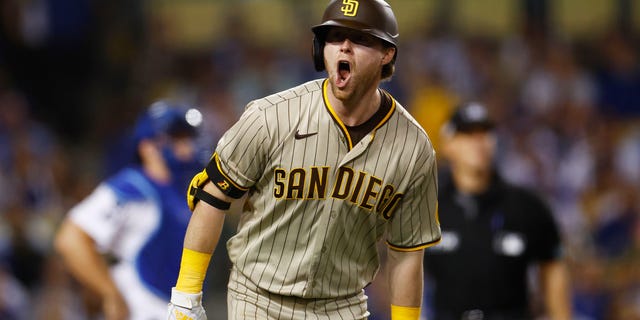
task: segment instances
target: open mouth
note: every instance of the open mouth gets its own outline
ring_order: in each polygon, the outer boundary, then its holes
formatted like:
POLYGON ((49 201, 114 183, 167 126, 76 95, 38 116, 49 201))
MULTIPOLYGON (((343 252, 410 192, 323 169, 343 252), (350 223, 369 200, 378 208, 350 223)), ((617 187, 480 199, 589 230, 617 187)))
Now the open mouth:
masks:
POLYGON ((348 61, 340 61, 339 60, 337 69, 338 71, 338 84, 341 85, 347 84, 346 83, 349 78, 351 70, 351 67, 348 61))

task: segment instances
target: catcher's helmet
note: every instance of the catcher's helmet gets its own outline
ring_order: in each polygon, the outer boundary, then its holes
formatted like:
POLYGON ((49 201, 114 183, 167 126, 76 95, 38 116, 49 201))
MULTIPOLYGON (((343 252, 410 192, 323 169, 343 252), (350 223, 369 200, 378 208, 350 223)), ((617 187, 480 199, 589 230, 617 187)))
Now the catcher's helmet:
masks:
POLYGON ((157 101, 151 105, 145 113, 141 115, 136 124, 134 130, 134 140, 136 145, 144 139, 151 139, 162 135, 175 136, 196 136, 197 132, 197 127, 202 123, 202 115, 197 109, 179 105, 174 105, 164 101, 157 101))
POLYGON ((313 42, 313 57, 315 69, 319 71, 325 70, 323 52, 326 33, 330 27, 344 27, 361 31, 376 37, 396 48, 396 53, 392 62, 394 62, 397 54, 398 25, 394 14, 389 4, 382 0, 332 0, 328 5, 324 12, 321 24, 311 27, 315 36, 313 42))

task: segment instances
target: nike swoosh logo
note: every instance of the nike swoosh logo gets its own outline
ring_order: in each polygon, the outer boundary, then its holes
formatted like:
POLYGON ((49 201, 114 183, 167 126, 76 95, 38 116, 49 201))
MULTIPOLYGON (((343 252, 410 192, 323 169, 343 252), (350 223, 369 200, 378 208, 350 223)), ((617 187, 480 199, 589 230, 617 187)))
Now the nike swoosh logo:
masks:
POLYGON ((302 134, 298 131, 296 131, 295 135, 295 139, 298 140, 303 139, 316 135, 318 132, 302 134))

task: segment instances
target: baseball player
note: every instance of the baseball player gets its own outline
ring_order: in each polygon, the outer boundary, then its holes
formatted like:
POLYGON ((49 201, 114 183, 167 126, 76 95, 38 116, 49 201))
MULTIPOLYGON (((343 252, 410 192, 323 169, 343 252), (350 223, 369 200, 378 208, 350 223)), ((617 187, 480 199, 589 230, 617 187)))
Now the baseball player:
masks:
POLYGON ((137 122, 133 136, 136 152, 132 152, 136 159, 134 164, 121 170, 101 183, 88 197, 71 209, 56 235, 55 246, 72 275, 81 283, 99 295, 105 319, 110 320, 131 319, 135 320, 166 319, 166 307, 169 300, 169 291, 174 284, 178 273, 180 261, 179 257, 190 214, 189 208, 184 201, 184 193, 189 178, 183 178, 185 174, 193 175, 203 164, 196 162, 195 134, 201 117, 196 109, 185 110, 158 101, 137 122), (103 259, 103 255, 111 258, 107 260, 103 259))
POLYGON ((380 262, 376 244, 384 237, 388 246, 389 291, 393 319, 418 319, 421 304, 423 249, 439 242, 440 232, 436 210, 436 166, 434 150, 424 130, 389 93, 379 88, 380 82, 392 76, 397 52, 398 28, 391 6, 381 0, 333 0, 327 6, 321 24, 314 26, 314 63, 318 71, 326 70, 328 77, 309 82, 249 103, 239 121, 223 135, 207 167, 193 179, 188 194, 189 206, 194 209, 185 239, 180 272, 169 306, 170 319, 207 319, 201 304, 202 285, 211 255, 217 244, 224 219, 232 203, 241 198, 244 203, 237 233, 226 244, 233 265, 228 286, 228 319, 365 319, 369 315, 364 287, 374 279, 380 262))

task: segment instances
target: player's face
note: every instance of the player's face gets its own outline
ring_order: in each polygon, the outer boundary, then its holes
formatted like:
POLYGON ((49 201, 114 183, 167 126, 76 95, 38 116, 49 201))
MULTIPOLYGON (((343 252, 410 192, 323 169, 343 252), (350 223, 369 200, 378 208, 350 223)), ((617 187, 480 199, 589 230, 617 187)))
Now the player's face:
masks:
POLYGON ((327 32, 324 50, 325 65, 327 70, 333 94, 340 100, 347 100, 351 98, 358 98, 373 87, 377 87, 381 76, 381 67, 392 60, 395 48, 384 48, 382 40, 363 32, 351 29, 339 27, 333 27, 327 32))
POLYGON ((167 140, 161 148, 163 160, 172 177, 172 184, 176 186, 178 190, 185 190, 190 179, 201 168, 202 164, 197 161, 197 151, 194 137, 184 136, 170 138, 167 140))

